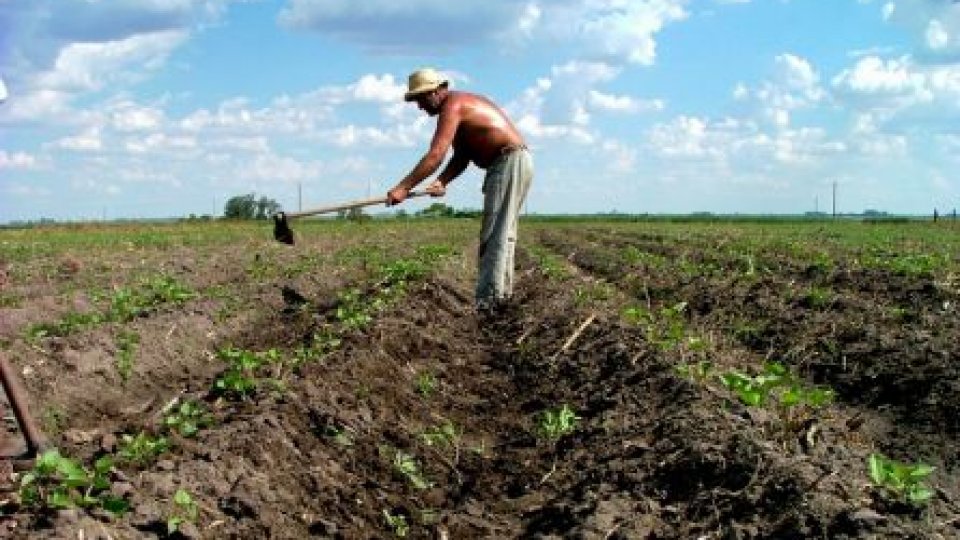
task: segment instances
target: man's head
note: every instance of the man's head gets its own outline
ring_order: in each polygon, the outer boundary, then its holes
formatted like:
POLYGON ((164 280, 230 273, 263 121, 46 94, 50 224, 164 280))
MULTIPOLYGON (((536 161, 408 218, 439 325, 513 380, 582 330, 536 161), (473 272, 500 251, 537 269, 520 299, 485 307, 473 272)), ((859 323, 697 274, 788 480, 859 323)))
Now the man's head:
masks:
POLYGON ((408 91, 404 94, 405 101, 415 101, 419 107, 432 116, 438 114, 449 84, 448 80, 432 68, 425 68, 416 71, 409 76, 408 83, 408 91))

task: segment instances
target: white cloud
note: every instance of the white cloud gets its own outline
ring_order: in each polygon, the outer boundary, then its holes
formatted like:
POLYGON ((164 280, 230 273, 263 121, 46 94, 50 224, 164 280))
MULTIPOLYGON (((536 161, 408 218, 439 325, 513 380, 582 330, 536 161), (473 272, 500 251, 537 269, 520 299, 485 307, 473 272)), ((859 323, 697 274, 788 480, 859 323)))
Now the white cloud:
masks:
POLYGON ((103 146, 100 127, 92 126, 81 133, 76 135, 62 138, 55 144, 61 148, 81 152, 89 152, 101 150, 103 146))
POLYGON ((159 128, 164 119, 164 111, 154 107, 143 107, 131 102, 127 101, 115 105, 114 109, 111 114, 111 122, 113 129, 123 132, 145 131, 152 130, 159 128))
POLYGON ((905 29, 915 36, 918 48, 916 57, 923 56, 925 60, 934 62, 955 63, 960 53, 960 6, 952 0, 892 0, 883 5, 882 12, 885 19, 905 29))
POLYGON ((643 100, 628 96, 622 96, 607 94, 594 90, 590 90, 588 96, 588 102, 590 106, 599 110, 632 113, 663 110, 665 106, 663 100, 643 100))
POLYGON ((13 152, 9 153, 3 150, 0 150, 0 169, 34 169, 37 165, 37 160, 35 156, 24 152, 13 152))
POLYGON ((150 34, 140 34, 117 41, 98 43, 72 43, 61 49, 52 69, 38 75, 36 85, 41 88, 59 90, 70 92, 83 92, 101 90, 108 84, 130 82, 138 79, 143 70, 152 71, 162 67, 170 52, 185 41, 187 34, 180 31, 170 31, 150 34))
POLYGON ((732 93, 734 99, 755 105, 760 118, 783 130, 789 126, 792 111, 812 107, 824 100, 827 94, 820 84, 820 77, 808 60, 792 54, 781 54, 774 58, 774 70, 771 78, 763 82, 757 87, 752 89, 742 83, 737 84, 732 93))
POLYGON ((303 162, 288 156, 281 156, 274 154, 259 154, 252 161, 240 164, 235 171, 236 179, 246 182, 282 182, 291 183, 315 179, 319 178, 322 170, 321 162, 303 162))
POLYGON ((411 0, 404 2, 389 0, 367 0, 358 3, 351 0, 289 0, 277 19, 285 27, 312 31, 357 44, 368 50, 383 53, 434 53, 440 50, 504 41, 513 44, 542 39, 577 45, 586 56, 647 65, 654 63, 656 48, 654 37, 667 24, 685 19, 688 15, 683 7, 689 0, 649 0, 642 2, 623 0, 565 0, 517 2, 513 0, 463 0, 457 3, 438 0, 411 0))

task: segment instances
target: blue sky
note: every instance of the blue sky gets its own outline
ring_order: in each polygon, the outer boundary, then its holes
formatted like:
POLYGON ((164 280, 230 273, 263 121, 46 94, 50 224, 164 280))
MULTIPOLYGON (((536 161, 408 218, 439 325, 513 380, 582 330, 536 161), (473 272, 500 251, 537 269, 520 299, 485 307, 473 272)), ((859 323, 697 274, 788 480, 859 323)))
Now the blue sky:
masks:
MULTIPOLYGON (((401 100, 410 71, 428 65, 447 73, 455 89, 487 94, 506 109, 532 146, 537 170, 527 209, 539 213, 646 212, 797 213, 830 209, 834 182, 839 212, 873 209, 912 214, 950 211, 960 205, 960 3, 948 0, 409 0, 0 0, 0 222, 48 218, 75 220, 220 214, 228 197, 252 192, 278 200, 286 209, 307 208, 384 193, 415 165, 430 139, 435 121, 401 100)), ((449 188, 446 202, 458 208, 480 208, 482 171, 471 168, 449 188)), ((409 201, 407 210, 421 209, 424 201, 409 201)))

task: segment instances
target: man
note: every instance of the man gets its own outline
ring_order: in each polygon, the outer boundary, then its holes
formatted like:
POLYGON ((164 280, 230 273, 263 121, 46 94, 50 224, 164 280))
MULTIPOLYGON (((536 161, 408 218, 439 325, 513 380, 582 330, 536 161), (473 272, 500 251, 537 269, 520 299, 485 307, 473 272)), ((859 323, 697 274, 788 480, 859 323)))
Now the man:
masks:
POLYGON ((389 206, 401 203, 415 186, 438 170, 451 146, 454 153, 441 173, 426 189, 435 197, 444 196, 448 184, 464 172, 471 162, 486 171, 483 187, 484 199, 483 219, 480 240, 476 297, 478 310, 486 312, 500 308, 511 298, 513 286, 514 257, 520 211, 533 177, 533 162, 523 138, 501 108, 485 97, 470 93, 450 90, 448 81, 434 69, 420 69, 410 75, 405 100, 414 102, 429 115, 438 117, 437 126, 428 151, 417 164, 387 195, 389 206))

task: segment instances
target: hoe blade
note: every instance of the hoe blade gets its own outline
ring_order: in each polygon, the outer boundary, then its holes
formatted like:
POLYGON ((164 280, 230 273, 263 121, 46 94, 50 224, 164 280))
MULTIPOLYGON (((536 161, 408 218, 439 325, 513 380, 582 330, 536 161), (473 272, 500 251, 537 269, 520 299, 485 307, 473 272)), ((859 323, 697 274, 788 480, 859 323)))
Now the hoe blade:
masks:
POLYGON ((294 235, 292 230, 289 225, 285 212, 279 212, 273 216, 274 222, 274 227, 273 234, 276 241, 290 245, 294 245, 294 235))

